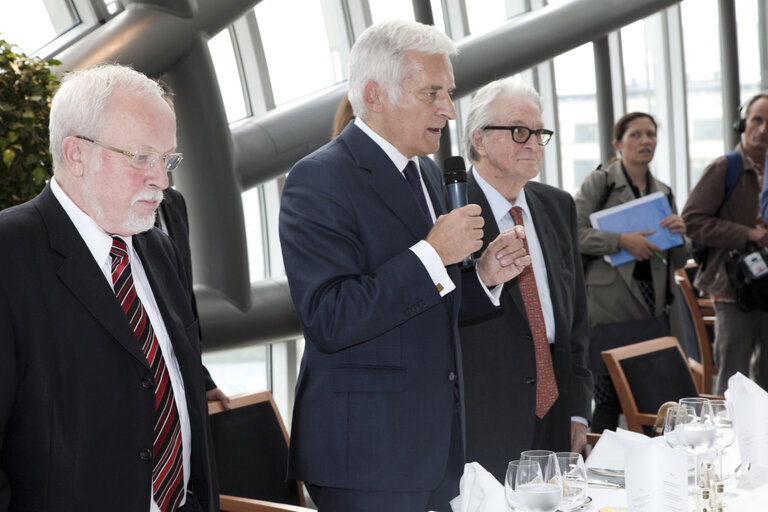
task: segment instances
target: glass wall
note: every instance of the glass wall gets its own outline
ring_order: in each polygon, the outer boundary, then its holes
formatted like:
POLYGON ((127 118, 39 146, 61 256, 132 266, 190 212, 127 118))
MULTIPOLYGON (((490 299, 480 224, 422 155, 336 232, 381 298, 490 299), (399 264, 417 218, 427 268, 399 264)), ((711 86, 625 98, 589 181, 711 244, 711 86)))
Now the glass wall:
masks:
MULTIPOLYGON (((660 138, 652 169, 661 179, 675 185, 679 207, 707 164, 726 151, 723 112, 734 112, 739 105, 723 105, 718 0, 684 0, 661 13, 630 23, 609 37, 621 44, 612 48, 610 65, 615 119, 628 110, 650 111, 659 121, 660 138)), ((208 43, 229 122, 261 116, 274 109, 287 112, 292 106, 346 80, 349 49, 354 38, 368 23, 394 18, 414 19, 412 0, 261 0, 231 27, 213 36, 208 43)), ((546 105, 545 118, 557 132, 546 152, 546 181, 573 192, 586 175, 601 162, 600 142, 611 135, 602 132, 597 106, 594 47, 588 42, 522 72, 515 78, 525 80, 541 90, 546 105)), ((30 53, 95 16, 91 10, 98 3, 83 0, 0 0, 0 35, 30 53)), ((277 230, 281 178, 242 191, 251 283, 283 275, 277 230)), ((523 15, 526 10, 565 5, 567 0, 430 0, 436 25, 459 42, 499 29, 512 17, 523 15)), ((300 345, 296 357, 274 354, 268 346, 247 347, 235 352, 206 354, 205 359, 219 384, 229 393, 262 388, 294 373, 300 345)), ((736 8, 741 102, 759 90, 762 81, 759 48, 767 29, 758 25, 758 6, 767 0, 740 0, 733 3, 736 8)), ((459 121, 450 124, 454 152, 460 151, 463 116, 471 97, 457 98, 459 121)), ((106 19, 122 10, 121 1, 104 0, 100 16, 106 19)))

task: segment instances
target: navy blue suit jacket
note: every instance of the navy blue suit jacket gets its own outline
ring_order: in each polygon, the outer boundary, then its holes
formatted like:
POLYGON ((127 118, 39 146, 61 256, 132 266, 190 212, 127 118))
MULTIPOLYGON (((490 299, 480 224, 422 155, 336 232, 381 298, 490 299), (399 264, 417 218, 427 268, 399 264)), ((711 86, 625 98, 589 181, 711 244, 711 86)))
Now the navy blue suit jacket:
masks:
MULTIPOLYGON (((426 237, 430 227, 405 179, 380 147, 354 124, 350 124, 340 136, 296 164, 289 174, 282 195, 280 234, 284 260, 292 298, 302 323, 306 344, 297 385, 291 437, 290 476, 316 485, 363 490, 404 492, 432 490, 439 484, 446 470, 452 418, 461 373, 457 323, 462 290, 461 276, 455 264, 447 269, 458 289, 441 298, 425 267, 409 248, 426 237)), ((420 166, 437 215, 446 213, 439 169, 429 158, 420 158, 420 166)), ((491 306, 474 273, 463 288, 465 305, 487 310, 491 306)))

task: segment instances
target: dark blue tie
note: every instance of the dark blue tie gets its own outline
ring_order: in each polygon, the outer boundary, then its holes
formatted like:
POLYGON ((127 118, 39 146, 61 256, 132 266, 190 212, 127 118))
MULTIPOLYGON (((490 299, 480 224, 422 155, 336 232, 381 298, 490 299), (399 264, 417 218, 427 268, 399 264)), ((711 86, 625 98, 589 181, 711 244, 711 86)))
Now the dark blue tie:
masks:
POLYGON ((419 173, 413 160, 409 160, 404 170, 404 175, 429 223, 431 225, 433 224, 432 217, 427 204, 419 173))

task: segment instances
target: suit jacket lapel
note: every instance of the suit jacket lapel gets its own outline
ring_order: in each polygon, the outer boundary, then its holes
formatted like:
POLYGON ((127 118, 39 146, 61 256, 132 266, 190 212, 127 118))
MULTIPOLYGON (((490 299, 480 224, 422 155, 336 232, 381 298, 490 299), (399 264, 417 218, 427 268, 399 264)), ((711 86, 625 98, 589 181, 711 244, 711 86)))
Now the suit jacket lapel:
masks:
POLYGON ((51 248, 63 257, 58 273, 61 280, 92 315, 128 352, 148 367, 147 362, 128 320, 98 265, 94 261, 91 253, 48 185, 34 201, 48 229, 51 248))
POLYGON ((417 239, 424 239, 429 230, 430 226, 408 184, 386 153, 368 136, 352 123, 348 125, 339 137, 352 149, 351 153, 358 166, 370 172, 370 183, 373 190, 379 195, 395 216, 404 223, 417 239))
POLYGON ((133 237, 133 243, 140 257, 154 297, 157 304, 180 366, 180 368, 184 368, 188 355, 186 351, 186 343, 181 342, 187 339, 184 330, 185 324, 178 315, 177 308, 173 307, 172 300, 169 294, 169 288, 164 284, 170 281, 166 275, 171 269, 157 260, 148 244, 148 234, 143 233, 133 237))
MULTIPOLYGON (((560 310, 559 304, 561 300, 561 285, 560 276, 562 276, 560 259, 562 252, 557 242, 557 234, 554 230, 554 225, 547 210, 536 191, 526 186, 526 198, 535 225, 536 233, 545 263, 552 307, 555 312, 560 310)), ((564 328, 556 324, 555 333, 563 332, 564 328)), ((562 315, 555 315, 556 323, 562 315)))

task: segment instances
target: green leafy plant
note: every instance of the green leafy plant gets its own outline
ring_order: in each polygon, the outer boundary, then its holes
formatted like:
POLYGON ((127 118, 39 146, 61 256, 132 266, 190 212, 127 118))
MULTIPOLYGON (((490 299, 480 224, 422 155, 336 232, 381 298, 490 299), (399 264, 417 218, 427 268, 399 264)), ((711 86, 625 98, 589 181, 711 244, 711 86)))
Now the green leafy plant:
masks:
POLYGON ((34 197, 40 192, 51 175, 52 165, 48 147, 48 127, 50 104, 53 93, 58 85, 58 80, 49 67, 60 63, 55 60, 45 60, 29 57, 19 51, 13 51, 18 48, 0 38, 0 210, 26 201, 34 197))

